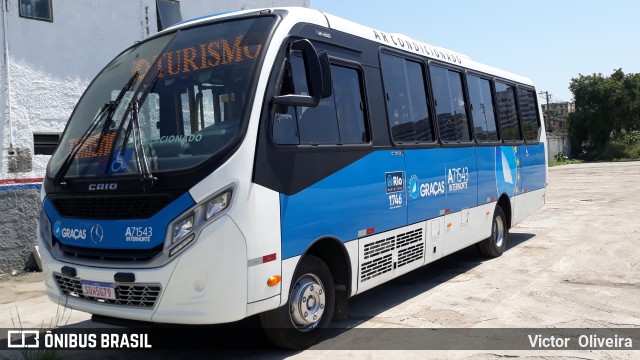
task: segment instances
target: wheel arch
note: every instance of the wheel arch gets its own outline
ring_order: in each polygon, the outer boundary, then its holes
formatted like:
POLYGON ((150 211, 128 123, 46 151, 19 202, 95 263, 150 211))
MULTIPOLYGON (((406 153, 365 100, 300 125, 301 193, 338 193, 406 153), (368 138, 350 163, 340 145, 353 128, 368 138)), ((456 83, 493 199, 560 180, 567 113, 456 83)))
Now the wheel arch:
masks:
POLYGON ((350 258, 347 250, 343 243, 334 237, 327 236, 315 240, 303 254, 302 259, 306 255, 313 255, 321 259, 329 268, 332 274, 336 288, 339 285, 343 285, 345 290, 350 294, 351 290, 352 276, 352 270, 350 258))
MULTIPOLYGON (((347 250, 343 242, 336 238, 331 236, 325 236, 315 240, 302 255, 296 270, 306 255, 312 255, 320 259, 326 264, 330 271, 334 281, 335 291, 336 292, 333 318, 336 320, 346 320, 348 309, 347 301, 351 292, 353 279, 351 261, 347 250)), ((295 283, 292 281, 291 286, 295 283)))
POLYGON ((506 193, 503 193, 499 198, 496 206, 500 206, 505 214, 506 218, 506 222, 508 226, 508 228, 511 228, 512 224, 512 212, 510 199, 506 193))

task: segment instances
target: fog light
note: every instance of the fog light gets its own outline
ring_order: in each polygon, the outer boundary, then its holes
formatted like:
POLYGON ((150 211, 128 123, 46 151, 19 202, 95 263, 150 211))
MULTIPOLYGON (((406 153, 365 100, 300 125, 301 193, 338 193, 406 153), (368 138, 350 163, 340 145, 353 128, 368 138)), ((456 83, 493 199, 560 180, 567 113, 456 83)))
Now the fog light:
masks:
POLYGON ((186 246, 195 239, 195 235, 193 234, 192 234, 172 248, 169 254, 171 256, 172 256, 178 252, 186 246))

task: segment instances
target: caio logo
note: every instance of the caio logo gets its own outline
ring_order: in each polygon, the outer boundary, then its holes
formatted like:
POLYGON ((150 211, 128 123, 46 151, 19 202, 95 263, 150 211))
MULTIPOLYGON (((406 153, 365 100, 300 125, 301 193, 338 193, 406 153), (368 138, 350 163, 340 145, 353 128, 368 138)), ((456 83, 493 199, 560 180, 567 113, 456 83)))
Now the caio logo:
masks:
POLYGON ((88 190, 90 191, 111 190, 117 190, 118 184, 116 183, 93 183, 88 186, 88 190))

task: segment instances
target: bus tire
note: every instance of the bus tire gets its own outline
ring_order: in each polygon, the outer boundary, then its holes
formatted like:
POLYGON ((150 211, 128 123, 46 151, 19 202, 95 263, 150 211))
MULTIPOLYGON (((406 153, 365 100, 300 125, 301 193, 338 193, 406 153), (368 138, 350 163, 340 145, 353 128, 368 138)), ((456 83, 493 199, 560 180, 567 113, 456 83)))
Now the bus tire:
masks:
POLYGON ((318 342, 324 331, 331 324, 335 301, 335 289, 332 275, 326 264, 316 256, 307 255, 302 258, 295 272, 286 305, 260 314, 261 324, 267 338, 273 343, 284 348, 297 350, 306 348, 318 342))
POLYGON ((500 206, 496 206, 491 226, 492 228, 490 237, 480 242, 479 247, 481 253, 486 257, 493 258, 501 256, 506 249, 506 245, 509 238, 509 229, 504 212, 500 206))

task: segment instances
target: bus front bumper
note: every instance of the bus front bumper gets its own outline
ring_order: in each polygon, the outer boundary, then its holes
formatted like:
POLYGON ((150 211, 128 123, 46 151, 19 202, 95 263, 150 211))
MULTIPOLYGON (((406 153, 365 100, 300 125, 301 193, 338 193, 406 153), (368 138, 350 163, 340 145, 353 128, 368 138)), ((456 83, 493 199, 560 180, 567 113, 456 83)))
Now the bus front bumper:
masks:
POLYGON ((246 242, 242 234, 230 217, 223 216, 202 230, 197 241, 167 264, 159 268, 141 269, 104 268, 78 265, 62 262, 53 258, 40 238, 43 272, 49 299, 59 305, 93 314, 124 319, 165 323, 186 324, 211 324, 237 321, 247 316, 247 259, 246 242), (116 291, 117 299, 112 301, 104 302, 89 298, 82 299, 81 280, 113 284, 127 291, 124 296, 122 290, 116 291), (115 283, 114 275, 119 272, 132 272, 135 276, 135 283, 115 283), (74 268, 76 272, 75 276, 64 275, 62 268, 66 266, 74 268), (61 286, 76 292, 81 296, 64 295, 61 291, 61 286))

